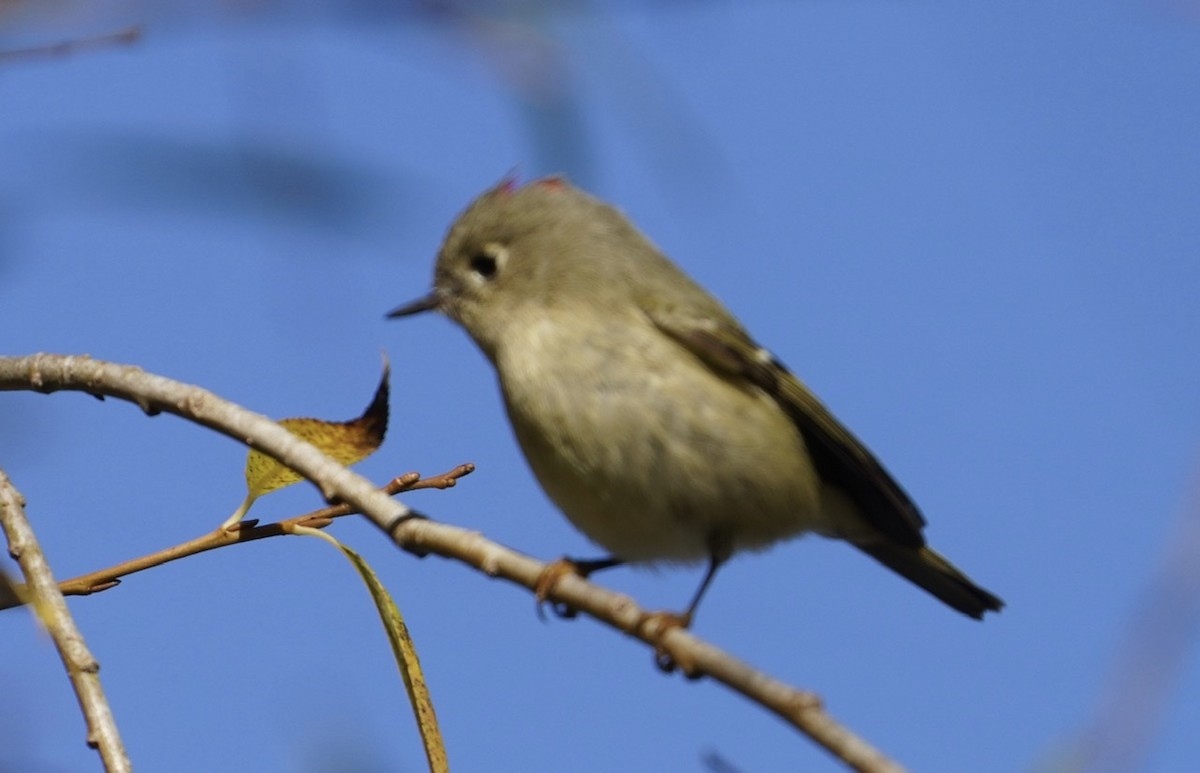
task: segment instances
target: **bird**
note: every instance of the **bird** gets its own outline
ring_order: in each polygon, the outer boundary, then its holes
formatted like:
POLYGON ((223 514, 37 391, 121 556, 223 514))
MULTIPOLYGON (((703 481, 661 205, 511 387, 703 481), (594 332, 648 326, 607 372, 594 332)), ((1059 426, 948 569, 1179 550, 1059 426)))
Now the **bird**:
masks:
POLYGON ((433 310, 461 325, 494 367, 509 421, 527 462, 542 488, 568 520, 609 555, 594 560, 564 559, 551 565, 537 588, 542 601, 564 571, 583 575, 622 564, 708 564, 702 582, 683 612, 672 615, 674 625, 690 626, 703 596, 722 565, 735 553, 760 550, 808 532, 844 541, 964 615, 977 619, 1005 605, 926 544, 923 513, 870 450, 771 352, 759 345, 724 306, 660 251, 621 211, 555 175, 520 184, 510 176, 477 197, 452 223, 436 256, 432 292, 386 314, 395 319, 433 310))

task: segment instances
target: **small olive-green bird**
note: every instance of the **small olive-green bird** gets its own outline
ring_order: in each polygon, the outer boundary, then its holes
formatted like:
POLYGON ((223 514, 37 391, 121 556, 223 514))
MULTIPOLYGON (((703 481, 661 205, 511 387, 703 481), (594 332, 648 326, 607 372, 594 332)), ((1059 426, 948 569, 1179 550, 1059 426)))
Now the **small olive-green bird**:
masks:
POLYGON ((479 196, 453 223, 438 254, 431 294, 389 312, 390 318, 437 310, 462 326, 494 365, 513 430, 528 462, 546 493, 580 531, 611 554, 607 559, 573 562, 580 574, 625 562, 708 562, 708 571, 681 620, 687 625, 716 571, 735 551, 763 549, 779 541, 810 532, 846 541, 955 609, 976 619, 1004 605, 925 544, 922 513, 871 452, 715 299, 658 250, 620 211, 576 188, 561 177, 548 177, 520 186, 508 180, 479 196))

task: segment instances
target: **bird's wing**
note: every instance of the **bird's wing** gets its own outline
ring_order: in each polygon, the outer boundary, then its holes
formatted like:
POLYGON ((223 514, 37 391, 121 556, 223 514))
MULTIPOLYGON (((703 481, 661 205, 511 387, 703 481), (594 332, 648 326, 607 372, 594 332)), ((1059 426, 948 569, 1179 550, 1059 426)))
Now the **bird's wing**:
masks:
POLYGON ((917 507, 870 451, 826 409, 815 396, 781 363, 756 343, 735 322, 725 323, 713 319, 697 320, 670 311, 657 313, 647 311, 647 316, 664 333, 720 374, 758 388, 773 398, 791 419, 803 437, 815 467, 824 482, 841 490, 853 501, 870 524, 893 542, 916 549, 924 545, 922 531, 925 521, 917 507))

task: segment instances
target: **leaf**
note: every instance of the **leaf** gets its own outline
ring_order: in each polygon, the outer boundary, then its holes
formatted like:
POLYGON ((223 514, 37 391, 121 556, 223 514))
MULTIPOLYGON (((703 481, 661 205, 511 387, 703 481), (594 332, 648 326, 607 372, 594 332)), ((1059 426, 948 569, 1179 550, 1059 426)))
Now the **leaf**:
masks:
POLYGON ((44 598, 32 592, 27 586, 19 584, 8 575, 4 570, 0 568, 0 610, 7 609, 23 605, 28 605, 35 616, 46 630, 52 629, 55 619, 53 608, 44 598))
POLYGON ((0 569, 0 609, 5 609, 22 605, 27 599, 22 587, 10 579, 3 569, 0 569))
POLYGON ((416 650, 398 607, 369 565, 358 553, 324 532, 310 527, 295 526, 294 533, 322 538, 339 549, 355 567, 370 593, 386 632, 423 740, 430 771, 434 773, 448 773, 448 761, 433 705, 422 672, 416 650))
MULTIPOLYGON (((297 436, 311 443, 331 458, 345 465, 351 465, 369 456, 382 444, 388 424, 389 367, 385 359, 382 376, 373 400, 361 416, 347 422, 334 422, 311 418, 282 418, 278 423, 297 436)), ((249 507, 250 502, 262 495, 302 480, 301 476, 264 453, 254 449, 249 452, 245 469, 248 492, 247 501, 239 511, 239 519, 249 507)))

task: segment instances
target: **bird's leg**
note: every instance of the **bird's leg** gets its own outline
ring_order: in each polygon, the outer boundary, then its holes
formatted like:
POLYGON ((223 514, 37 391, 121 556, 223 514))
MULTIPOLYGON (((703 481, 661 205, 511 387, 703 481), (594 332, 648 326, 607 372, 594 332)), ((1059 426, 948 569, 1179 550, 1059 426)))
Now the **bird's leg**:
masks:
POLYGON ((710 557, 709 566, 702 581, 686 611, 681 617, 683 627, 689 627, 700 602, 715 576, 718 570, 729 557, 715 552, 710 557))
MULTIPOLYGON (((622 565, 625 561, 611 556, 603 559, 584 560, 563 557, 547 565, 540 574, 535 584, 535 597, 537 604, 537 611, 540 618, 545 619, 544 606, 560 578, 566 575, 574 575, 585 579, 595 572, 622 565)), ((577 611, 562 602, 551 602, 551 607, 555 615, 561 618, 574 618, 577 611)))
POLYGON ((684 674, 694 679, 696 675, 694 666, 686 662, 679 662, 666 651, 662 643, 662 638, 670 629, 677 628, 689 629, 698 606, 720 567, 727 561, 731 553, 730 549, 719 540, 714 538, 710 542, 710 552, 708 568, 702 581, 684 613, 658 612, 648 613, 641 618, 640 625, 652 623, 657 626, 655 637, 657 641, 655 653, 656 665, 663 671, 669 673, 679 666, 684 674))

